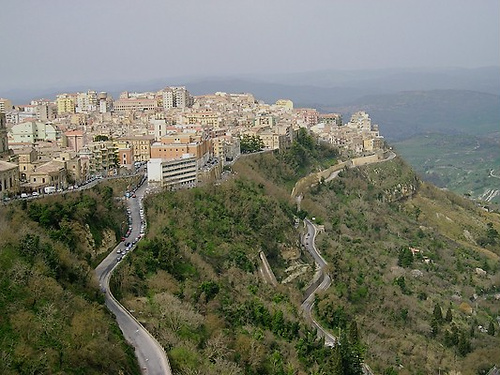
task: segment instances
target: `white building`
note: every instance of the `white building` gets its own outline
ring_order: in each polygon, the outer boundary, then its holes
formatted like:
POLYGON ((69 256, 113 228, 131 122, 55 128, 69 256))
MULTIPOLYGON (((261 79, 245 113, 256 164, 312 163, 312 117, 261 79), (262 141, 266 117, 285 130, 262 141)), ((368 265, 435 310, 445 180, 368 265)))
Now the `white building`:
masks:
POLYGON ((148 161, 147 166, 148 182, 158 184, 171 190, 175 190, 183 188, 188 188, 196 186, 198 179, 198 166, 196 158, 188 154, 188 155, 179 159, 169 160, 155 158, 148 161))

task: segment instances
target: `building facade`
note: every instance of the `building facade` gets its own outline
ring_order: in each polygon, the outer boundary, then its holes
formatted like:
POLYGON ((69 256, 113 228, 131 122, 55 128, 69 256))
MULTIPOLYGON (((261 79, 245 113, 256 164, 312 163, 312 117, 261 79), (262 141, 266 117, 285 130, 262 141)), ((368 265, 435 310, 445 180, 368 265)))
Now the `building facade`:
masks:
POLYGON ((193 187, 197 185, 198 177, 198 166, 196 158, 192 157, 187 157, 173 160, 155 159, 150 159, 147 164, 148 176, 148 182, 155 183, 170 190, 174 190, 193 187))

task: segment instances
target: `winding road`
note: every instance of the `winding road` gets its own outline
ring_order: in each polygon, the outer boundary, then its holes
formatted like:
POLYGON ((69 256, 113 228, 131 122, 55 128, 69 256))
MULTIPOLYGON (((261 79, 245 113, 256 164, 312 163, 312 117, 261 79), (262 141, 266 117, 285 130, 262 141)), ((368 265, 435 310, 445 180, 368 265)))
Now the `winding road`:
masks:
POLYGON ((301 305, 301 309, 303 310, 306 317, 317 330, 318 335, 324 338, 326 346, 334 346, 336 341, 335 337, 321 326, 314 318, 312 312, 316 293, 328 289, 331 284, 331 279, 325 270, 327 263, 315 247, 315 240, 317 232, 316 228, 309 219, 305 219, 304 222, 308 231, 302 238, 302 243, 314 259, 320 273, 320 278, 323 278, 322 282, 313 290, 306 297, 301 305))
MULTIPOLYGON (((170 375, 172 374, 169 362, 166 354, 163 348, 153 336, 133 317, 131 313, 120 304, 112 294, 109 287, 109 280, 112 273, 119 262, 118 259, 125 255, 117 253, 118 250, 123 253, 125 246, 124 242, 120 242, 113 250, 97 267, 95 271, 98 279, 101 290, 105 296, 105 303, 109 310, 115 315, 117 323, 122 331, 125 338, 135 349, 135 354, 138 359, 142 374, 153 375, 170 375)), ((130 213, 132 220, 132 230, 127 240, 132 241, 140 236, 142 199, 146 190, 146 183, 136 191, 136 198, 129 198, 127 202, 130 209, 130 213)))

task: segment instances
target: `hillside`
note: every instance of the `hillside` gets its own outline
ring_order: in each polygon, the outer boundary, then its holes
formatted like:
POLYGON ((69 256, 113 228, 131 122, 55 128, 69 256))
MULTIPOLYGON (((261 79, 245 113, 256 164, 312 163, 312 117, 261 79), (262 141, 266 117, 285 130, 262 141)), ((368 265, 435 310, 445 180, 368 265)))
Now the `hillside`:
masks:
POLYGON ((493 358, 500 358, 497 317, 500 274, 499 265, 500 217, 480 210, 469 201, 420 182, 413 171, 399 159, 342 172, 338 178, 314 187, 305 195, 300 213, 290 198, 291 183, 321 164, 322 152, 313 152, 303 142, 291 155, 300 156, 292 163, 282 154, 262 154, 243 158, 234 165, 232 177, 220 185, 200 187, 189 191, 163 192, 145 201, 149 232, 136 251, 123 262, 112 281, 114 291, 166 348, 175 373, 294 374, 339 373, 340 366, 357 374, 356 358, 363 358, 378 373, 431 373, 457 370, 466 375, 493 365, 493 358), (343 353, 323 347, 303 321, 299 308, 304 290, 314 273, 313 261, 302 251, 298 240, 301 227, 295 227, 295 217, 308 213, 326 228, 317 243, 331 267, 333 286, 316 300, 316 317, 335 333, 344 332, 344 348, 352 348, 343 353), (280 284, 276 287, 265 283, 259 275, 259 251, 265 253, 280 284), (478 326, 490 328, 491 335, 478 326))
POLYGON ((114 320, 106 310, 98 286, 93 277, 93 267, 115 244, 120 231, 120 224, 125 218, 124 210, 113 197, 118 191, 116 182, 115 189, 104 184, 90 190, 27 201, 14 202, 0 208, 0 342, 0 374, 140 374, 133 351, 125 342, 114 320))
POLYGON ((494 177, 500 175, 500 139, 490 138, 459 134, 428 133, 409 138, 394 144, 396 149, 415 169, 423 179, 432 183, 441 188, 446 188, 459 194, 471 197, 486 202, 500 203, 499 177, 494 177))

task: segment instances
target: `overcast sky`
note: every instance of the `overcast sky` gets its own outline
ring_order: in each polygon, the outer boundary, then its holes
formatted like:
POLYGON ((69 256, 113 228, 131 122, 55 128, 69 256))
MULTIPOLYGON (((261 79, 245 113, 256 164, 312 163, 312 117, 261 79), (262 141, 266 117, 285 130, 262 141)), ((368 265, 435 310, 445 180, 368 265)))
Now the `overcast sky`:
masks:
POLYGON ((250 73, 298 72, 328 69, 363 69, 401 67, 476 67, 500 65, 500 0, 168 0, 88 0, 84 2, 65 0, 4 0, 0 8, 0 92, 15 88, 51 86, 66 86, 74 84, 125 81, 137 81, 166 77, 215 75, 220 76, 250 73))

